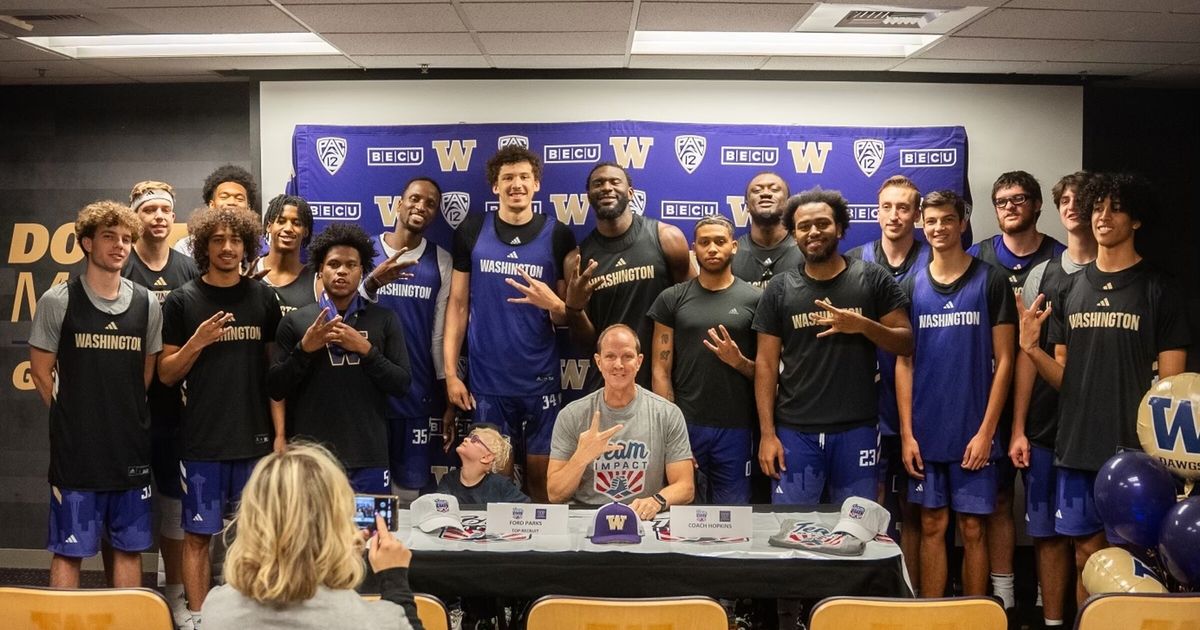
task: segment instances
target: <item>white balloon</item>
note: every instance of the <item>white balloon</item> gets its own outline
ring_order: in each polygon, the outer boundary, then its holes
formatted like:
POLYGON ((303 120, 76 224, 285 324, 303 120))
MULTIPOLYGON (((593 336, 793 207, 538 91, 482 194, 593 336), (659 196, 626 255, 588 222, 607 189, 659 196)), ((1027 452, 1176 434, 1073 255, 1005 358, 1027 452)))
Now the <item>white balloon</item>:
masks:
POLYGON ((1176 475, 1184 479, 1200 479, 1200 373, 1182 373, 1160 380, 1151 387, 1139 404, 1137 419, 1137 434, 1143 450, 1160 461, 1176 475))
POLYGON ((1111 547, 1095 552, 1088 560, 1082 572, 1082 579, 1085 589, 1092 595, 1107 593, 1165 593, 1167 590, 1148 566, 1125 550, 1117 547, 1111 547))

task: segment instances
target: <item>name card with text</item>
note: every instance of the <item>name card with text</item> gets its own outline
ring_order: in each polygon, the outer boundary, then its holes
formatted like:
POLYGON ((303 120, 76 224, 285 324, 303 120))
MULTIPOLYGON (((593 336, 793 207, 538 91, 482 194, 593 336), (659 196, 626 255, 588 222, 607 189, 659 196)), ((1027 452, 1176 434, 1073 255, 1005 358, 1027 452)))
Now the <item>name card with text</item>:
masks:
POLYGON ((487 507, 486 515, 487 519, 486 530, 488 534, 513 534, 568 535, 568 506, 563 504, 490 503, 487 507))
POLYGON ((731 538, 751 538, 753 529, 751 506, 701 506, 681 505, 670 507, 669 526, 672 535, 684 538, 710 537, 731 538))

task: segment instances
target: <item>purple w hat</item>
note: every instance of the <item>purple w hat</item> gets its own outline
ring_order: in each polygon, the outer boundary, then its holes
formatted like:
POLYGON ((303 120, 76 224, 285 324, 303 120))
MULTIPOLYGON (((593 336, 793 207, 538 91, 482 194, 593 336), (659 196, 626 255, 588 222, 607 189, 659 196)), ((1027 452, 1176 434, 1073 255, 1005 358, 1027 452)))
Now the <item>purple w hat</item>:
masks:
POLYGON ((635 544, 641 542, 641 530, 640 519, 634 510, 627 505, 619 503, 611 503, 602 507, 598 510, 589 536, 593 544, 605 544, 614 543, 635 544))

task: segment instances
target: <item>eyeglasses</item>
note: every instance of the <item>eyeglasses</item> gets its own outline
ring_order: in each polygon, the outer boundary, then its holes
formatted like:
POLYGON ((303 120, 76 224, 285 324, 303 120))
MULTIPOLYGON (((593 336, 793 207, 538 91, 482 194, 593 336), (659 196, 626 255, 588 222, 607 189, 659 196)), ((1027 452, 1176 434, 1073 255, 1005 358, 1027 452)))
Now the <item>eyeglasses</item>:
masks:
POLYGON ((488 446, 477 434, 473 433, 467 436, 466 440, 480 446, 489 453, 492 453, 491 449, 488 446))
POLYGON ((1018 194, 1003 198, 997 198, 993 200, 994 207, 998 209, 1003 208, 1010 203, 1015 206, 1020 206, 1027 202, 1030 198, 1030 196, 1026 194, 1018 194))

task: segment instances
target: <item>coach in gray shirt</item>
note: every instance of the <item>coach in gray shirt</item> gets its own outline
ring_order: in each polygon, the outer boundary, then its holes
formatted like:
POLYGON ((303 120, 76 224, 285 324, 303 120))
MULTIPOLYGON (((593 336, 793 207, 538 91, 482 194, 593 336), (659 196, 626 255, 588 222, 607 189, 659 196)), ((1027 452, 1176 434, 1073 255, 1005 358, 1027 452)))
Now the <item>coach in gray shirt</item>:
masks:
POLYGON ((602 389, 568 405, 560 412, 553 432, 548 473, 548 494, 551 501, 600 505, 615 501, 628 503, 642 519, 649 519, 671 505, 691 503, 694 492, 692 455, 683 414, 673 403, 637 385, 635 379, 643 359, 636 333, 628 326, 617 324, 605 329, 599 336, 594 360, 604 378, 602 389))

